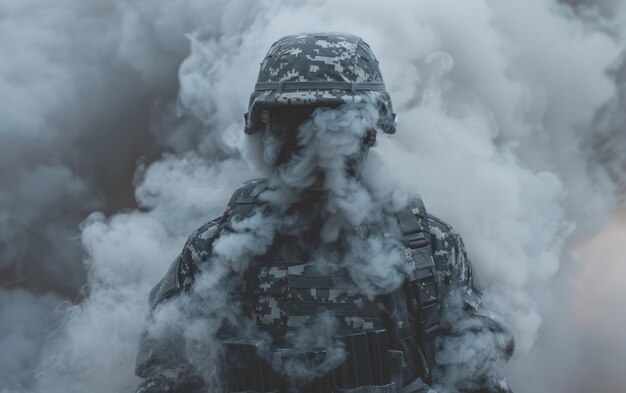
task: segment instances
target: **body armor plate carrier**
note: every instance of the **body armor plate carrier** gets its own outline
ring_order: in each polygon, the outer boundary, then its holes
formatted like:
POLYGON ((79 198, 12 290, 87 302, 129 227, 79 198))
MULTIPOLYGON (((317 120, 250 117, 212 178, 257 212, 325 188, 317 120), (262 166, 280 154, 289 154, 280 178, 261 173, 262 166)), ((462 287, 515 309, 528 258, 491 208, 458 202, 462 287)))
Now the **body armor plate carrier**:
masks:
MULTIPOLYGON (((440 331, 440 313, 439 286, 429 240, 428 218, 423 203, 417 198, 406 208, 395 215, 402 232, 402 241, 405 246, 406 278, 403 285, 391 293, 368 297, 359 292, 344 269, 320 272, 313 263, 278 263, 267 257, 252 265, 246 274, 246 285, 242 290, 243 304, 259 328, 268 331, 274 338, 274 346, 270 357, 253 343, 234 339, 225 340, 230 392, 276 392, 297 391, 314 393, 343 392, 406 392, 406 386, 420 377, 425 383, 431 381, 431 369, 434 362, 434 338, 440 331), (281 356, 304 356, 311 366, 324 361, 326 350, 322 348, 295 355, 282 346, 281 340, 288 331, 304 326, 322 312, 331 313, 339 322, 339 337, 345 346, 346 361, 327 375, 296 385, 276 373, 268 363, 281 356)), ((254 180, 247 183, 234 194, 229 204, 229 217, 244 217, 252 214, 259 195, 266 187, 264 180, 254 180)))

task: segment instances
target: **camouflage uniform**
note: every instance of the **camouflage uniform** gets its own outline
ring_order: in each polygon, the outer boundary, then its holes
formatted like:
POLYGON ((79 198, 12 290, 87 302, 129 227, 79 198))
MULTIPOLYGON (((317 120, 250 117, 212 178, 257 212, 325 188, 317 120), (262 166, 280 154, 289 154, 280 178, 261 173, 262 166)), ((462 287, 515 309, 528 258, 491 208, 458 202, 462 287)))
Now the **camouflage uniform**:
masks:
MULTIPOLYGON (((407 269, 403 284, 389 293, 363 294, 342 268, 321 272, 311 260, 313 249, 325 247, 328 254, 343 252, 342 244, 322 245, 319 239, 319 227, 313 224, 310 231, 299 239, 281 239, 279 234, 270 250, 253 261, 246 271, 240 292, 244 314, 254 322, 257 328, 270 334, 276 347, 285 346, 284 337, 290 332, 304 327, 319 314, 329 311, 338 322, 340 334, 348 351, 348 360, 329 377, 318 378, 290 391, 321 392, 428 392, 430 384, 444 383, 448 365, 439 367, 435 359, 444 337, 462 337, 464 325, 473 332, 487 330, 494 333, 503 359, 508 359, 513 349, 512 337, 503 323, 485 308, 461 238, 447 223, 427 213, 420 199, 415 199, 403 210, 387 214, 380 228, 363 226, 352 228, 355 235, 367 233, 394 239, 403 243, 407 269), (360 359, 368 356, 384 361, 365 364, 360 359), (460 319, 478 322, 460 325, 460 319), (376 378, 387 381, 382 384, 370 382, 376 378), (355 384, 354 370, 361 379, 355 384), (373 354, 379 346, 383 354, 373 354)), ((249 134, 270 129, 271 108, 335 107, 344 104, 365 101, 376 106, 380 114, 377 128, 387 133, 395 133, 395 115, 376 60, 368 45, 358 37, 340 33, 290 35, 274 43, 261 65, 258 81, 250 98, 245 131, 249 134)), ((235 192, 224 215, 204 225, 192 233, 182 251, 165 276, 150 293, 151 310, 168 300, 190 292, 198 275, 212 264, 214 241, 230 231, 233 217, 247 217, 265 206, 257 197, 268 187, 266 180, 259 179, 248 182, 235 192)), ((141 393, 176 392, 195 392, 202 384, 182 357, 174 356, 176 344, 167 346, 143 335, 135 372, 146 379, 140 388, 141 393)), ((509 392, 508 388, 496 370, 486 370, 485 374, 473 376, 468 383, 454 384, 459 392, 509 392)), ((279 378, 263 368, 264 386, 273 386, 270 390, 249 388, 259 381, 229 387, 230 391, 287 391, 279 378)), ((233 352, 246 352, 251 344, 238 341, 236 337, 224 337, 224 346, 233 352)), ((300 209, 316 218, 315 200, 300 202, 300 209)), ((259 365, 242 367, 239 359, 236 364, 242 374, 255 374, 249 369, 259 365)))
MULTIPOLYGON (((347 306, 356 302, 364 306, 352 312, 339 309, 342 332, 367 331, 387 328, 384 319, 384 310, 378 314, 374 308, 377 304, 375 299, 371 300, 364 296, 360 296, 345 274, 339 271, 333 276, 334 287, 326 288, 320 284, 313 295, 305 281, 307 270, 314 267, 306 264, 287 264, 271 259, 253 271, 256 281, 252 304, 249 305, 248 316, 254 320, 259 328, 284 335, 286 331, 304 326, 310 315, 288 307, 289 300, 294 300, 309 304, 317 302, 321 304, 335 303, 347 306), (369 313, 362 311, 368 309, 369 313)), ((428 230, 428 247, 436 268, 437 292, 441 294, 438 306, 442 306, 444 315, 462 313, 467 316, 480 313, 482 308, 478 285, 460 235, 445 222, 430 214, 423 215, 418 212, 414 215, 428 230)), ((251 214, 247 204, 239 204, 231 201, 224 215, 205 224, 191 234, 181 253, 172 264, 165 277, 155 286, 150 295, 150 303, 152 308, 169 299, 190 291, 196 275, 210 267, 213 243, 223 233, 229 231, 229 218, 239 213, 240 207, 245 207, 247 214, 251 214)), ((138 359, 137 374, 147 378, 146 385, 152 385, 153 389, 144 391, 148 393, 167 391, 187 391, 175 387, 183 381, 188 386, 188 379, 181 378, 181 372, 177 371, 175 380, 165 378, 159 374, 163 368, 164 358, 153 349, 154 342, 144 341, 138 359), (168 389, 160 390, 154 387, 160 384, 168 389)), ((442 335, 454 332, 454 318, 442 317, 440 330, 435 334, 442 335)), ((397 313, 394 317, 400 328, 408 326, 415 330, 408 313, 397 313)), ((251 184, 264 185, 263 181, 256 180, 246 184, 234 194, 233 201, 242 193, 250 193, 251 184)), ((506 383, 486 375, 492 380, 479 382, 491 388, 506 383)), ((508 392, 508 387, 497 390, 463 390, 469 392, 508 392)), ((420 366, 404 355, 405 366, 415 368, 420 366)), ((502 346, 510 355, 512 342, 505 339, 502 346)), ((168 358, 166 367, 173 367, 172 360, 168 358)), ((166 356, 173 356, 174 352, 168 349, 166 356)), ((178 363, 177 370, 186 370, 178 363)))

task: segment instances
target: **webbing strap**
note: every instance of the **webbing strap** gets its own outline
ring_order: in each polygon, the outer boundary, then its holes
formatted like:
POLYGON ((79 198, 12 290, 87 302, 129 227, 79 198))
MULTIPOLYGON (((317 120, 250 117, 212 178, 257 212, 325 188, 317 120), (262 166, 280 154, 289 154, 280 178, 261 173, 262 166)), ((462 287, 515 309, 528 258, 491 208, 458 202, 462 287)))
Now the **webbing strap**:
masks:
POLYGON ((427 232, 423 229, 418 216, 425 217, 425 210, 420 202, 414 206, 410 206, 396 214, 403 235, 402 240, 407 247, 406 255, 410 265, 407 282, 408 292, 412 298, 409 300, 413 307, 417 318, 418 333, 421 338, 420 355, 423 359, 422 366, 425 380, 429 380, 431 376, 431 369, 434 364, 434 338, 440 330, 440 315, 439 292, 436 269, 431 250, 427 232))
POLYGON ((256 91, 276 91, 281 92, 286 91, 309 90, 345 90, 354 92, 357 91, 382 91, 386 90, 385 84, 381 82, 351 82, 329 81, 287 81, 283 82, 260 82, 256 83, 255 88, 256 91))
POLYGON ((406 208, 396 214, 396 218, 397 217, 400 223, 403 234, 404 237, 417 234, 422 236, 422 229, 419 221, 415 215, 410 208, 406 208))
MULTIPOLYGON (((247 181, 239 188, 233 194, 228 204, 227 212, 224 216, 223 226, 232 218, 237 218, 239 219, 250 216, 254 211, 253 209, 258 197, 267 187, 267 180, 259 178, 247 181)), ((252 303, 253 293, 256 286, 257 276, 259 268, 258 264, 253 262, 244 273, 244 284, 241 289, 243 297, 242 306, 244 313, 250 315, 252 308, 252 303)))
POLYGON ((331 311, 337 316, 363 316, 382 317, 388 314, 387 310, 379 303, 375 302, 351 303, 324 302, 302 301, 289 301, 286 303, 288 315, 293 315, 310 316, 319 314, 325 311, 331 311))
POLYGON ((246 182, 238 189, 235 192, 228 203, 229 215, 231 217, 238 216, 242 218, 247 216, 251 213, 259 195, 266 189, 267 179, 254 179, 246 182))
POLYGON ((328 289, 338 288, 345 289, 352 289, 356 287, 350 276, 346 274, 342 275, 338 274, 333 276, 329 275, 298 275, 290 274, 287 279, 289 288, 305 288, 328 289))

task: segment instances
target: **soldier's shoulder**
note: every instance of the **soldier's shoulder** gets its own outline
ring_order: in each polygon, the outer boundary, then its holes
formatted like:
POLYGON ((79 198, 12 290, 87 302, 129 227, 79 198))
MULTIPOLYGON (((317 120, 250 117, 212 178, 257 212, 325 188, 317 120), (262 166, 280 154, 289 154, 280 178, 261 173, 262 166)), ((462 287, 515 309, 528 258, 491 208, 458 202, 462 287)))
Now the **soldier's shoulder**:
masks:
POLYGON ((212 251, 213 243, 220 233, 222 224, 224 220, 224 215, 222 215, 204 224, 192 232, 189 236, 185 244, 182 255, 184 261, 190 261, 197 265, 200 264, 208 259, 212 251))
POLYGON ((214 243, 224 229, 229 217, 238 211, 244 209, 255 201, 266 182, 262 179, 252 179, 242 184, 234 193, 225 212, 221 215, 200 226, 189 235, 184 245, 181 253, 174 261, 163 278, 155 285, 149 296, 151 308, 184 289, 190 286, 198 269, 209 263, 213 250, 214 243))
POLYGON ((463 281, 467 279, 468 272, 471 267, 468 260, 464 244, 461 236, 457 230, 450 224, 442 219, 432 214, 428 214, 429 225, 432 254, 437 268, 447 279, 457 281, 463 281))
POLYGON ((231 197, 224 213, 220 216, 204 224, 192 232, 188 238, 183 251, 183 260, 191 261, 197 265, 207 261, 212 251, 213 244, 225 227, 228 221, 228 218, 234 215, 243 213, 255 204, 260 193, 267 188, 267 183, 266 179, 259 178, 246 181, 238 187, 231 197))
POLYGON ((212 245, 215 238, 219 235, 220 223, 224 217, 220 216, 203 225, 191 233, 186 242, 181 253, 171 264, 168 270, 162 279, 154 286, 149 295, 149 301, 151 309, 155 308, 158 304, 180 292, 187 285, 191 282, 196 271, 200 265, 208 260, 212 250, 212 245))
POLYGON ((440 218, 430 213, 427 214, 430 233, 432 238, 439 241, 444 241, 448 239, 452 240, 460 237, 459 233, 456 231, 452 225, 440 218))
POLYGON ((455 245, 461 241, 459 233, 449 223, 429 212, 426 208, 422 199, 418 196, 411 199, 407 207, 417 219, 421 225, 424 234, 429 235, 431 240, 431 246, 437 250, 455 245))
POLYGON ((256 202, 259 195, 268 188, 268 180, 265 178, 257 178, 246 181, 239 186, 233 194, 228 204, 229 208, 235 205, 240 204, 250 204, 256 202))

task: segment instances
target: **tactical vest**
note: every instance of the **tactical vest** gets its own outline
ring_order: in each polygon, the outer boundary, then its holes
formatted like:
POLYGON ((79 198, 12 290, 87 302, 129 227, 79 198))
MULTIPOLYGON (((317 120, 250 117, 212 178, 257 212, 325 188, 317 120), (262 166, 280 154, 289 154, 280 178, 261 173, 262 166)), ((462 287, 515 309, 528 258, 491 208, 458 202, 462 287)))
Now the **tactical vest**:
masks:
MULTIPOLYGON (((294 391, 315 393, 344 392, 410 392, 406 387, 418 378, 427 383, 431 381, 431 369, 434 362, 434 338, 440 331, 439 285, 430 245, 430 233, 426 211, 421 199, 415 199, 409 206, 395 215, 402 232, 402 242, 405 246, 405 283, 392 293, 378 295, 371 298, 359 293, 345 270, 338 269, 322 272, 313 264, 300 262, 280 263, 265 258, 252 265, 246 273, 246 284, 242 290, 243 304, 259 329, 266 331, 275 338, 270 359, 279 356, 304 356, 313 367, 323 361, 327 354, 325 348, 315 348, 304 353, 293 354, 288 347, 281 348, 281 339, 288 331, 300 328, 317 315, 324 312, 333 315, 339 323, 338 337, 345 345, 346 361, 329 374, 296 386, 271 368, 267 353, 260 355, 261 349, 257 344, 236 338, 225 341, 228 370, 228 392, 281 392, 294 391)), ((234 194, 228 206, 228 216, 246 217, 253 213, 259 195, 266 187, 264 180, 254 180, 247 183, 234 194)))

